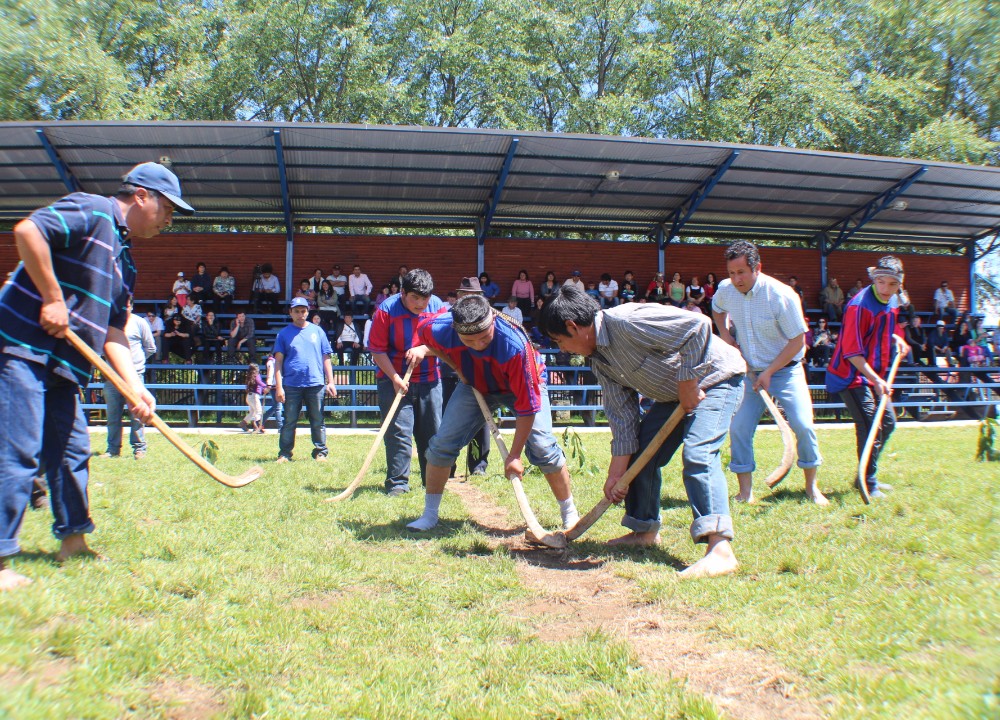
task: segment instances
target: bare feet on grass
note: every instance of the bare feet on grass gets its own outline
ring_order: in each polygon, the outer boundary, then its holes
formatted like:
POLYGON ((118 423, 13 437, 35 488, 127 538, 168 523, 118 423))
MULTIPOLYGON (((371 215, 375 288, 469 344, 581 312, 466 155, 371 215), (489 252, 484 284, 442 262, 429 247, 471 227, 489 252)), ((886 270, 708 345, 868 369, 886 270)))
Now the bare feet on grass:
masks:
POLYGON ((681 579, 694 579, 719 576, 732 573, 737 569, 738 563, 729 541, 719 536, 710 536, 708 548, 704 557, 677 575, 681 579))
POLYGON ((734 502, 740 503, 751 504, 755 502, 755 498, 753 497, 752 493, 748 493, 744 495, 743 493, 739 493, 733 497, 734 502))
POLYGON ((814 503, 820 506, 829 506, 829 501, 818 488, 814 488, 811 490, 807 489, 806 494, 814 503))
POLYGON ((85 535, 80 534, 66 536, 61 542, 61 546, 55 557, 57 563, 62 563, 72 557, 80 557, 91 558, 99 560, 105 560, 104 556, 93 550, 86 543, 85 535))
POLYGON ((0 560, 0 592, 8 591, 16 589, 32 583, 31 579, 25 576, 19 574, 10 569, 3 560, 0 560))
POLYGON ((661 541, 658 532, 655 531, 651 532, 631 532, 618 538, 608 541, 608 545, 613 546, 652 546, 659 545, 661 541))

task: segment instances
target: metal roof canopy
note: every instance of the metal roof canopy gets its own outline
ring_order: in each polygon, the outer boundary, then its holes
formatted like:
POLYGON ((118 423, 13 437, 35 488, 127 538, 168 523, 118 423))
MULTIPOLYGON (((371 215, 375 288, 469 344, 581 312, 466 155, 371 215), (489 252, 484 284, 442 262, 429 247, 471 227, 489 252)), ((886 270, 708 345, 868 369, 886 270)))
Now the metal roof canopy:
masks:
POLYGON ((957 251, 1000 230, 1000 168, 793 149, 688 141, 475 129, 245 122, 0 122, 0 220, 12 221, 77 187, 89 192, 111 195, 131 165, 167 156, 182 182, 185 197, 198 211, 192 218, 176 217, 177 223, 270 224, 278 226, 307 225, 467 228, 483 243, 487 232, 524 229, 648 235, 663 245, 678 235, 819 242, 822 248, 867 243, 946 247, 957 251))

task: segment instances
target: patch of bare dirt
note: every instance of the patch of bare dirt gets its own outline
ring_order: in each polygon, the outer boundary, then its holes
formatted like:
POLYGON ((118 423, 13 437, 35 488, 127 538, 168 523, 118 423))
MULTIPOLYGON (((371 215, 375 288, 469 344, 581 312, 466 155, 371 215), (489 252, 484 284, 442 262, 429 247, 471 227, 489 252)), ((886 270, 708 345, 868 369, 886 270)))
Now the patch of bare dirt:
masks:
POLYGON ((597 630, 628 639, 644 667, 675 679, 683 679, 688 690, 708 696, 728 717, 749 720, 796 720, 825 717, 818 704, 801 694, 802 681, 762 650, 733 648, 709 637, 712 616, 708 613, 641 602, 634 584, 614 573, 610 564, 599 559, 574 557, 571 549, 564 551, 543 548, 525 541, 522 527, 513 524, 506 511, 475 486, 465 483, 452 483, 448 486, 461 498, 474 521, 493 539, 494 545, 505 545, 516 558, 520 578, 539 595, 535 601, 510 606, 510 615, 532 625, 542 641, 559 641, 597 630))
POLYGON ((149 692, 149 702, 164 719, 171 720, 206 720, 219 717, 225 712, 226 706, 218 692, 190 678, 181 680, 170 677, 159 681, 149 692))
POLYGON ((72 667, 72 661, 64 658, 49 657, 32 664, 30 671, 26 672, 12 668, 0 673, 0 688, 12 689, 30 683, 42 688, 58 686, 72 667))

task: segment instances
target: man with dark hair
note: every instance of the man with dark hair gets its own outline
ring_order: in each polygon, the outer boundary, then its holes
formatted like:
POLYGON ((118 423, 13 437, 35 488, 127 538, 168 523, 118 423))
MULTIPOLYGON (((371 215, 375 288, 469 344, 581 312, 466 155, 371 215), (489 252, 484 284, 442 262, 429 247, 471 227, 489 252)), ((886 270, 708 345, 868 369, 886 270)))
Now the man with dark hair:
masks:
POLYGON ((752 502, 752 474, 755 469, 753 437, 766 406, 758 391, 762 389, 777 398, 797 439, 798 465, 804 471, 807 496, 821 506, 829 503, 816 486, 817 468, 822 462, 813 422, 812 402, 802 364, 807 326, 798 297, 789 286, 763 273, 759 252, 751 242, 740 241, 730 245, 725 254, 730 279, 721 282, 713 298, 712 313, 722 339, 740 350, 755 378, 751 387, 748 374, 743 401, 731 425, 731 471, 737 474, 741 486, 736 501, 752 502))
POLYGON ((261 310, 274 314, 279 314, 280 284, 277 276, 273 274, 273 266, 269 263, 264 263, 261 267, 261 277, 255 281, 254 296, 251 300, 254 307, 260 306, 261 310))
POLYGON ((433 293, 434 285, 430 273, 418 268, 407 272, 403 277, 401 292, 388 298, 377 308, 372 317, 368 348, 377 367, 377 388, 379 405, 384 421, 398 392, 405 393, 396 414, 385 435, 386 462, 387 466, 385 488, 389 496, 398 496, 408 492, 412 450, 411 438, 415 437, 422 480, 426 481, 426 454, 429 441, 439 430, 442 408, 442 389, 438 358, 432 355, 426 356, 417 364, 409 381, 404 380, 407 365, 415 357, 412 348, 420 343, 415 337, 418 325, 442 311, 443 303, 433 293))
POLYGON ((64 338, 70 328, 97 353, 104 353, 112 366, 141 399, 128 410, 143 423, 151 420, 156 404, 136 373, 124 328, 129 316, 126 304, 135 286, 136 271, 130 252, 130 237, 152 238, 171 224, 174 211, 191 215, 195 210, 182 200, 180 184, 173 172, 157 163, 143 163, 130 170, 115 197, 108 198, 81 192, 72 193, 16 224, 13 235, 21 263, 0 292, 0 422, 4 435, 0 445, 0 593, 32 582, 9 567, 7 558, 19 552, 18 533, 39 467, 43 465, 51 493, 54 535, 62 541, 56 560, 92 553, 84 536, 94 530, 87 494, 89 474, 90 442, 86 418, 80 403, 80 385, 89 382, 93 368, 64 338))
POLYGON ((454 392, 444 413, 439 431, 431 440, 427 454, 425 507, 422 517, 406 526, 413 530, 428 530, 437 524, 439 507, 450 469, 462 450, 479 431, 485 420, 472 388, 482 393, 491 409, 503 406, 511 408, 517 417, 508 457, 504 459, 505 475, 524 476, 521 452, 526 449, 528 461, 540 468, 559 504, 564 527, 571 527, 578 518, 570 487, 570 478, 563 452, 552 432, 545 366, 522 329, 494 311, 485 296, 474 294, 460 298, 451 313, 443 314, 421 325, 417 333, 424 347, 412 349, 415 357, 424 352, 432 352, 460 372, 463 382, 454 392))
POLYGON ((726 480, 719 455, 731 420, 742 399, 745 363, 737 351, 712 334, 711 323, 702 315, 667 306, 631 303, 604 310, 588 295, 572 287, 564 287, 543 306, 539 326, 563 351, 590 357, 592 370, 602 388, 604 407, 612 433, 612 458, 603 492, 610 502, 625 500, 625 515, 621 524, 632 531, 610 543, 614 545, 659 545, 661 470, 683 443, 683 478, 694 518, 689 531, 694 542, 708 544, 706 556, 681 573, 684 578, 717 576, 735 571, 737 562, 731 546, 733 526, 729 510, 726 480), (679 404, 688 413, 622 496, 614 487, 633 461, 647 446, 679 404), (640 412, 640 395, 654 402, 644 414, 640 412))
POLYGON ((246 316, 246 312, 240 311, 230 323, 230 331, 226 349, 226 360, 230 365, 236 361, 235 354, 239 351, 248 351, 249 362, 256 362, 256 348, 255 325, 254 320, 246 316))

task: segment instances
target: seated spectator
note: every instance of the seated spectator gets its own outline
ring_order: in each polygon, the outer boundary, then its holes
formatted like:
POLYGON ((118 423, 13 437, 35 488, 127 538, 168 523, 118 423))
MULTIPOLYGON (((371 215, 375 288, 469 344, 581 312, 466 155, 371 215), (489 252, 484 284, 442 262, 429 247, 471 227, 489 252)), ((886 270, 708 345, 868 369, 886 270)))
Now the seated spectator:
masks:
POLYGON ((277 277, 273 272, 273 266, 269 263, 264 263, 261 267, 261 276, 255 279, 250 300, 255 311, 260 311, 272 314, 280 314, 280 283, 277 277))
POLYGON ((634 274, 632 270, 626 270, 623 274, 623 281, 619 285, 620 288, 622 288, 626 282, 631 283, 633 287, 638 291, 638 284, 635 278, 634 274))
POLYGON ((986 355, 984 349, 977 343, 975 338, 970 335, 965 345, 962 346, 960 350, 962 362, 961 364, 971 366, 982 366, 986 365, 986 355))
POLYGON ((789 278, 788 285, 795 291, 799 298, 800 305, 805 315, 806 305, 804 299, 804 292, 799 284, 796 276, 790 276, 789 278))
POLYGON ((898 322, 912 325, 916 316, 916 312, 905 289, 901 286, 897 294, 899 305, 899 310, 897 318, 898 322))
POLYGON ((675 307, 682 308, 684 305, 686 286, 682 281, 681 272, 674 272, 671 281, 667 287, 668 291, 668 301, 675 307))
POLYGON ((361 341, 354 325, 354 317, 349 313, 344 316, 344 324, 338 337, 335 345, 340 366, 345 365, 345 352, 350 352, 350 365, 357 365, 362 346, 361 341))
POLYGON ((534 303, 534 317, 536 321, 539 316, 539 314, 544 306, 545 301, 545 297, 537 296, 534 303))
POLYGON ((391 290, 389 285, 383 285, 378 294, 376 295, 374 303, 374 308, 378 309, 384 301, 388 299, 392 295, 391 290))
POLYGON ((332 282, 328 279, 324 279, 321 284, 316 299, 317 308, 323 320, 326 330, 336 336, 339 329, 339 325, 341 314, 339 303, 339 298, 333 287, 332 282))
POLYGON ((662 304, 667 302, 668 296, 663 273, 657 272, 647 287, 645 295, 645 299, 649 302, 656 302, 662 304))
POLYGON ((325 280, 322 270, 318 268, 314 270, 314 274, 309 280, 310 289, 318 295, 321 289, 323 281, 325 280))
POLYGON ((404 264, 399 266, 397 270, 397 275, 391 278, 388 284, 392 287, 393 283, 396 287, 396 290, 394 294, 398 293, 403 284, 403 280, 409 271, 408 266, 404 264))
POLYGON ((686 302, 684 309, 688 311, 693 312, 700 314, 704 314, 699 304, 689 297, 686 302))
POLYGON ((969 339, 974 337, 970 331, 968 321, 961 320, 951 338, 950 344, 953 357, 960 358, 961 350, 967 343, 969 339))
MULTIPOLYGON (((717 289, 717 283, 716 276, 713 272, 706 273, 706 280, 703 286, 705 295, 705 299, 702 305, 707 314, 711 314, 707 311, 711 308, 711 302, 717 289)), ((799 291, 801 301, 801 290, 800 293, 799 291)))
POLYGON ((922 319, 918 316, 914 316, 911 322, 907 323, 905 330, 905 341, 910 347, 910 354, 908 360, 911 364, 920 364, 925 365, 932 360, 926 331, 922 326, 922 319))
POLYGON ((690 283, 686 287, 686 294, 685 298, 687 303, 689 304, 693 301, 699 308, 703 308, 705 296, 704 288, 700 283, 699 276, 693 276, 690 283))
POLYGON ((935 290, 933 298, 935 317, 939 319, 946 319, 947 322, 954 323, 957 317, 957 308, 953 291, 949 287, 947 281, 942 281, 939 288, 935 290))
POLYGON ((340 266, 335 264, 330 274, 326 277, 331 283, 338 298, 341 314, 346 310, 346 302, 349 298, 348 289, 348 278, 343 273, 340 266))
POLYGON ((592 281, 587 283, 587 288, 585 292, 596 301, 599 303, 600 301, 600 294, 598 290, 595 282, 592 281))
POLYGON ((312 289, 311 284, 309 279, 305 279, 300 282, 300 286, 293 297, 300 297, 307 300, 309 309, 314 311, 317 307, 316 294, 312 289))
POLYGON ((479 278, 482 291, 484 296, 489 300, 491 304, 496 301, 500 293, 499 285, 491 281, 489 275, 483 271, 479 278))
POLYGON ((248 352, 250 362, 256 362, 256 351, 255 324, 252 318, 248 318, 245 312, 240 311, 231 322, 226 351, 226 361, 231 364, 236 361, 235 355, 239 350, 248 352))
POLYGON ((614 307, 619 304, 619 287, 617 282, 613 279, 609 273, 602 273, 601 280, 597 287, 599 294, 599 301, 602 309, 614 307))
POLYGON ((189 297, 189 301, 198 303, 206 307, 205 303, 212 301, 211 292, 212 281, 207 272, 205 263, 199 261, 196 266, 196 273, 191 279, 191 291, 189 297))
POLYGON ((182 308, 186 306, 191 289, 191 285, 190 281, 186 280, 183 272, 178 272, 177 278, 173 284, 172 293, 176 299, 178 306, 182 308))
MULTIPOLYGON (((371 307, 371 299, 370 295, 373 289, 372 284, 367 274, 362 273, 360 265, 354 265, 352 273, 348 278, 348 282, 349 304, 352 316, 355 314, 366 315, 370 313, 371 307)), ((347 318, 345 312, 345 323, 347 318)))
POLYGON ((514 281, 511 291, 511 295, 517 299, 517 304, 522 313, 522 317, 529 317, 531 314, 535 296, 534 289, 526 269, 521 269, 518 274, 518 279, 514 281))
POLYGON ((167 324, 167 329, 163 336, 163 353, 165 362, 169 362, 170 353, 180 356, 187 365, 192 363, 192 355, 190 327, 185 319, 179 314, 174 314, 167 324))
POLYGON ((858 279, 853 287, 849 289, 846 295, 846 302, 850 302, 851 299, 865 288, 862 280, 858 279))
POLYGON ((224 266, 220 268, 219 274, 214 280, 212 286, 212 290, 218 313, 230 314, 236 290, 236 279, 229 274, 228 267, 224 266))
POLYGON ((400 293, 400 285, 394 281, 392 281, 389 286, 389 296, 395 295, 400 293))
POLYGON ((619 298, 621 303, 635 302, 637 293, 634 283, 631 281, 627 280, 623 282, 620 291, 619 298))
POLYGON ((539 289, 539 297, 543 299, 554 293, 560 286, 554 272, 550 270, 546 274, 545 279, 539 289))
POLYGON ((189 301, 187 305, 181 310, 181 314, 188 322, 191 326, 200 321, 203 315, 201 305, 195 302, 189 301))
POLYGON ((838 322, 842 319, 843 307, 845 301, 844 294, 838 283, 837 278, 830 278, 827 286, 820 294, 820 301, 824 312, 830 321, 838 322))
POLYGON ((445 303, 447 307, 445 311, 448 312, 454 306, 457 301, 457 293, 454 291, 449 291, 446 296, 445 303))
POLYGON ((180 313, 180 308, 177 300, 175 296, 168 297, 168 299, 161 313, 163 319, 165 324, 175 315, 180 313))
POLYGON ((200 318, 199 322, 192 326, 193 348, 200 348, 202 353, 201 362, 215 364, 220 361, 221 343, 221 325, 213 311, 209 310, 200 318))
POLYGON ((154 358, 154 362, 160 362, 163 356, 162 347, 163 333, 165 329, 164 322, 155 312, 150 311, 146 313, 146 317, 151 329, 156 347, 156 351, 154 358))
POLYGON ((938 365, 939 358, 944 358, 946 365, 951 365, 952 355, 950 339, 944 320, 938 320, 934 330, 928 335, 928 344, 930 348, 930 358, 932 365, 938 365))
POLYGON ((572 273, 563 284, 564 287, 567 286, 575 287, 582 291, 585 291, 585 285, 582 279, 582 272, 579 270, 574 270, 572 273))
POLYGON ((817 322, 815 328, 812 333, 812 344, 808 351, 809 359, 814 367, 825 367, 828 365, 833 353, 835 345, 835 341, 831 332, 828 327, 827 318, 820 317, 817 322))
POLYGON ((519 325, 523 325, 523 315, 517 303, 517 297, 511 296, 508 300, 507 304, 501 311, 504 315, 514 320, 519 325))

